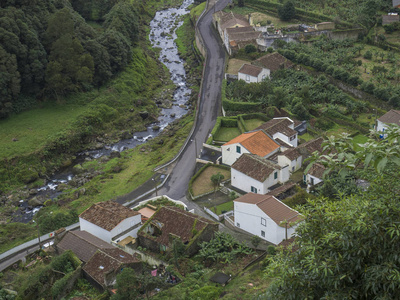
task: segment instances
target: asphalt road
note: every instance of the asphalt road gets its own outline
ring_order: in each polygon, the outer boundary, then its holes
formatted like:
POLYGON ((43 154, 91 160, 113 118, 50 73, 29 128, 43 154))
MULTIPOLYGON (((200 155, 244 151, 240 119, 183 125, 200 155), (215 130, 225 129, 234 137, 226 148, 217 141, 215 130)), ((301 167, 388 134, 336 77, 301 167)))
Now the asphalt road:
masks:
MULTIPOLYGON (((185 193, 186 193, 190 179, 193 175, 195 167, 195 162, 196 152, 198 156, 202 145, 206 140, 215 124, 221 105, 221 86, 224 74, 225 62, 225 51, 223 47, 222 42, 212 24, 212 14, 215 8, 211 8, 201 19, 198 23, 198 27, 203 38, 207 52, 207 57, 206 61, 200 100, 198 120, 193 133, 192 140, 187 146, 185 150, 177 161, 174 168, 170 174, 170 178, 159 192, 159 194, 167 195, 173 199, 178 199, 187 203, 190 209, 193 204, 186 201, 185 193)), ((216 10, 223 9, 231 0, 221 0, 217 2, 216 10)))

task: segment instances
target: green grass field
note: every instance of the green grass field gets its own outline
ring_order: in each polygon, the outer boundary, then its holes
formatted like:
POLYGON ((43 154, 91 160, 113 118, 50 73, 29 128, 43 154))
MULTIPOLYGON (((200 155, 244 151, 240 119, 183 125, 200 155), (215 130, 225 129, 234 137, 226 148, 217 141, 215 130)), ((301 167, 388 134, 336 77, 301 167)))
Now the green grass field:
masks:
POLYGON ((222 214, 224 212, 222 211, 227 212, 233 210, 234 206, 233 200, 228 202, 224 203, 217 206, 216 207, 216 212, 213 207, 212 210, 218 215, 222 214))
POLYGON ((0 152, 0 159, 13 157, 30 153, 40 148, 45 145, 49 136, 67 127, 85 110, 84 106, 72 104, 64 104, 48 103, 41 108, 35 109, 21 113, 0 121, 0 139, 1 143, 0 152), (18 141, 13 141, 15 139, 18 141))
POLYGON ((258 127, 264 123, 265 123, 265 121, 258 119, 248 119, 250 120, 245 120, 245 124, 247 129, 250 131, 258 127))
POLYGON ((355 150, 361 150, 361 147, 357 145, 360 144, 364 144, 368 139, 369 138, 364 135, 360 134, 353 137, 353 143, 355 147, 355 150))
POLYGON ((241 134, 240 130, 236 127, 221 127, 216 134, 214 138, 214 140, 218 141, 227 142, 241 134))

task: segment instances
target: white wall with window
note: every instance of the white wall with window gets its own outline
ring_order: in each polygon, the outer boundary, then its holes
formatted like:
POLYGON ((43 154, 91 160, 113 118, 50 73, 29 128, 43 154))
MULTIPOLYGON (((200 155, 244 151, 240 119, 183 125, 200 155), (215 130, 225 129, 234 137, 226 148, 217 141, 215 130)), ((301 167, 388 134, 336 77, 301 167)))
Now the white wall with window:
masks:
POLYGON ((270 70, 265 68, 262 68, 262 71, 257 75, 259 76, 253 76, 245 73, 239 72, 238 73, 238 80, 243 80, 247 83, 257 83, 262 82, 265 78, 270 77, 270 70))
POLYGON ((265 194, 269 192, 269 188, 274 185, 280 183, 284 183, 288 181, 290 176, 289 167, 287 166, 279 170, 278 168, 274 171, 268 176, 264 182, 261 182, 231 167, 231 182, 232 186, 246 192, 251 192, 259 194, 265 194))
POLYGON ((251 153, 247 149, 237 142, 236 144, 225 145, 221 146, 222 154, 222 162, 223 164, 232 165, 242 154, 247 153, 251 153))
MULTIPOLYGON (((278 244, 285 239, 286 229, 284 226, 280 226, 274 222, 271 218, 256 205, 254 204, 239 202, 234 202, 234 213, 235 223, 240 224, 240 228, 248 232, 253 235, 256 235, 267 241, 268 241, 274 244, 278 244)), ((289 239, 294 233, 297 226, 296 224, 292 227, 287 229, 287 234, 289 239)))
POLYGON ((278 163, 281 167, 288 166, 289 166, 289 170, 290 172, 294 172, 298 170, 302 167, 302 156, 298 157, 297 159, 291 160, 287 157, 283 155, 278 155, 278 163))

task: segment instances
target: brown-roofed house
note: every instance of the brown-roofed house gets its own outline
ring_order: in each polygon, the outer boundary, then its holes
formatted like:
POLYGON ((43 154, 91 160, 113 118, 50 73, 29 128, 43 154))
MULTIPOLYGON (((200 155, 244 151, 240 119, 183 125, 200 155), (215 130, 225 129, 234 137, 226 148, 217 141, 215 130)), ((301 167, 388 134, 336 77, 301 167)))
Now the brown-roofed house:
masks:
POLYGON ((314 163, 305 175, 303 179, 307 185, 307 190, 308 190, 312 187, 323 182, 323 176, 326 169, 322 164, 318 163, 314 163))
POLYGON ((248 64, 243 64, 241 68, 239 69, 238 74, 238 80, 243 80, 247 83, 256 83, 260 82, 269 76, 269 71, 266 69, 256 66, 248 64))
POLYGON ((261 157, 266 158, 271 155, 275 154, 280 149, 280 145, 273 140, 268 134, 261 130, 244 133, 235 138, 221 146, 222 152, 222 163, 229 165, 232 165, 243 153, 247 153, 256 154, 261 157))
POLYGON ((280 69, 285 69, 293 67, 293 63, 277 52, 267 54, 259 58, 253 62, 253 64, 270 70, 270 74, 280 69))
POLYGON ((262 195, 253 193, 249 193, 233 201, 234 203, 234 221, 236 226, 254 235, 256 235, 274 244, 278 244, 284 240, 289 238, 293 235, 298 224, 303 220, 303 216, 274 197, 270 195, 262 195))
POLYGON ((387 25, 395 22, 399 22, 400 20, 400 16, 397 14, 391 14, 387 15, 383 15, 382 18, 382 25, 387 25))
POLYGON ((322 144, 323 140, 322 136, 304 143, 300 144, 297 149, 302 154, 303 158, 304 159, 305 159, 312 155, 315 151, 322 152, 322 144))
POLYGON ((243 27, 241 28, 234 28, 230 29, 230 28, 225 29, 224 34, 224 38, 223 40, 228 53, 231 55, 235 53, 240 49, 245 47, 246 45, 251 44, 258 47, 257 41, 262 35, 260 32, 252 30, 253 31, 248 31, 247 27, 243 27), (236 44, 232 44, 233 41, 236 44))
POLYGON ((111 249, 116 247, 95 236, 85 231, 69 231, 59 239, 61 240, 56 239, 55 248, 57 253, 60 254, 67 250, 71 250, 82 262, 86 263, 93 255, 97 250, 102 249, 111 249))
POLYGON ((245 192, 252 192, 261 194, 265 194, 269 192, 271 187, 280 183, 284 183, 288 181, 290 175, 288 166, 282 167, 278 164, 274 162, 254 154, 244 153, 231 167, 231 182, 232 186, 245 192))
POLYGON ((208 241, 212 239, 214 235, 214 232, 218 230, 218 223, 188 212, 176 207, 164 206, 159 209, 145 224, 138 233, 139 245, 156 252, 161 251, 171 251, 173 239, 179 239, 187 246, 186 253, 190 256, 196 253, 199 248, 198 244, 204 241, 208 241))
POLYGON ((380 133, 380 137, 383 138, 385 137, 384 131, 387 130, 388 126, 386 125, 390 124, 394 124, 400 126, 400 110, 396 110, 392 109, 379 118, 377 120, 377 125, 376 130, 380 133))
POLYGON ((96 252, 85 265, 82 270, 85 278, 93 285, 99 290, 103 290, 113 286, 116 282, 116 276, 121 272, 124 267, 129 267, 139 272, 141 269, 141 261, 135 256, 125 252, 118 248, 111 249, 104 249, 96 251, 96 252))
POLYGON ((286 144, 286 146, 293 147, 297 147, 298 143, 297 136, 297 131, 294 130, 294 121, 287 117, 283 117, 281 118, 275 118, 270 120, 256 128, 255 130, 264 130, 268 134, 275 139, 279 138, 282 141, 286 144))
POLYGON ((302 155, 297 148, 290 148, 277 155, 278 163, 281 166, 287 166, 288 164, 290 172, 294 172, 301 168, 302 164, 302 155))
POLYGON ((118 242, 128 236, 136 237, 140 226, 141 226, 141 217, 140 213, 113 201, 108 201, 104 202, 100 202, 93 205, 82 213, 79 217, 80 226, 81 230, 85 230, 109 243, 112 241, 118 242))
POLYGON ((250 25, 246 17, 243 16, 238 14, 234 14, 233 12, 228 12, 228 13, 221 11, 219 11, 213 14, 213 21, 214 25, 217 29, 220 35, 222 40, 224 40, 224 32, 226 28, 248 27, 250 25))

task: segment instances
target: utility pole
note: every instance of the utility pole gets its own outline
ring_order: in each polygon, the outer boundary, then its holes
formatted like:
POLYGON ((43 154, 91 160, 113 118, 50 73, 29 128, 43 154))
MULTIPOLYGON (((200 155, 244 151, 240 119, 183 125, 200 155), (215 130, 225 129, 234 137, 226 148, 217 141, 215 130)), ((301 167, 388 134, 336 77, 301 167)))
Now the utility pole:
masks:
POLYGON ((153 178, 152 177, 153 184, 154 182, 155 189, 156 197, 158 197, 157 188, 157 183, 155 179, 153 178))

